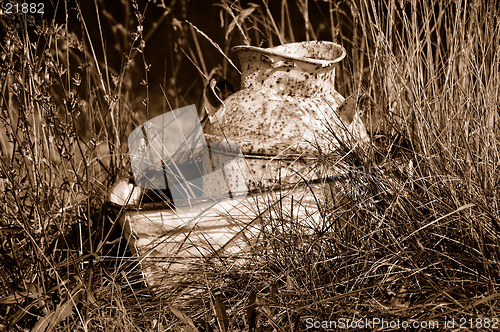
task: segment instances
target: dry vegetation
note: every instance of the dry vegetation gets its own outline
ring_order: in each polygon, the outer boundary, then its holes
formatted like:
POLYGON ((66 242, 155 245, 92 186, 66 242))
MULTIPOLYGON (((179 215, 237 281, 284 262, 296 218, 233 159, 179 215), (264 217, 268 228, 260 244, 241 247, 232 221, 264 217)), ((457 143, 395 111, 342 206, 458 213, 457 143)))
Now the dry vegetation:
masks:
POLYGON ((381 318, 388 320, 437 321, 467 319, 466 324, 493 330, 494 318, 500 319, 500 219, 499 208, 500 14, 493 1, 371 1, 277 1, 273 2, 213 1, 221 15, 208 18, 215 27, 209 32, 185 21, 197 14, 195 1, 117 2, 124 14, 114 17, 102 0, 95 0, 90 10, 81 11, 80 2, 60 2, 58 21, 47 15, 1 15, 0 76, 0 330, 73 331, 305 331, 307 318, 318 320, 381 318), (236 271, 215 271, 214 277, 197 276, 203 292, 192 298, 177 298, 175 293, 150 292, 132 277, 126 258, 110 259, 108 225, 117 218, 106 209, 105 194, 113 180, 129 171, 126 138, 132 128, 161 111, 194 103, 203 83, 201 74, 196 81, 186 79, 185 73, 198 70, 205 75, 218 63, 228 77, 238 77, 221 52, 231 57, 229 49, 236 44, 269 45, 311 39, 335 40, 347 48, 348 56, 339 71, 337 88, 343 95, 362 94, 366 122, 371 131, 373 146, 366 151, 350 151, 348 160, 352 175, 345 184, 357 188, 357 198, 323 206, 324 225, 307 235, 278 217, 268 221, 274 236, 253 252, 263 258, 236 271), (155 108, 149 57, 156 52, 148 43, 159 34, 167 48, 160 102, 155 108), (111 52, 120 59, 111 62, 111 52))

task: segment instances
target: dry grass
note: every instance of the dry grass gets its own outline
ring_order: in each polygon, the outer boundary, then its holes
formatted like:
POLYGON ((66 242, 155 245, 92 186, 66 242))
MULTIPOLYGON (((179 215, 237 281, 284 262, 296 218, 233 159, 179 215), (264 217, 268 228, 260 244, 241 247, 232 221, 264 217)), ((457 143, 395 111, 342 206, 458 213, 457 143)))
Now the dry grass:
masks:
POLYGON ((149 84, 148 43, 162 22, 168 24, 166 39, 173 50, 163 79, 164 109, 185 105, 197 91, 181 74, 196 67, 206 76, 210 68, 208 54, 214 50, 227 77, 237 76, 231 66, 211 44, 225 37, 205 32, 212 42, 183 20, 195 11, 186 0, 167 8, 161 1, 123 3, 125 15, 119 20, 107 11, 103 2, 96 0, 94 10, 102 13, 98 22, 95 16, 76 15, 80 8, 72 4, 57 25, 33 16, 1 14, 0 97, 0 328, 12 331, 34 330, 135 331, 305 331, 308 318, 325 322, 341 318, 422 321, 456 321, 471 330, 480 322, 485 330, 495 328, 484 319, 499 318, 500 257, 499 166, 500 17, 493 1, 423 3, 415 1, 307 1, 250 4, 220 0, 219 5, 226 41, 219 49, 227 55, 234 44, 268 45, 319 38, 339 41, 349 52, 343 70, 338 70, 338 90, 343 94, 362 94, 367 126, 371 129, 373 147, 367 150, 342 150, 350 176, 333 183, 331 194, 317 199, 323 223, 308 233, 278 213, 267 219, 267 239, 252 253, 263 258, 237 270, 208 270, 193 280, 204 292, 188 300, 171 292, 149 292, 134 275, 133 266, 123 255, 124 248, 110 252, 109 226, 119 218, 104 206, 105 194, 112 182, 129 170, 126 142, 127 133, 153 114, 149 84), (115 69, 107 63, 112 37, 122 64, 115 69), (143 81, 144 95, 137 95, 133 81, 143 81), (144 99, 144 115, 136 111, 136 99, 144 99), (77 22, 75 31, 68 30, 66 19, 77 22), (89 33, 89 24, 97 24, 99 34, 89 33), (152 24, 147 20, 153 11, 157 14, 152 24))

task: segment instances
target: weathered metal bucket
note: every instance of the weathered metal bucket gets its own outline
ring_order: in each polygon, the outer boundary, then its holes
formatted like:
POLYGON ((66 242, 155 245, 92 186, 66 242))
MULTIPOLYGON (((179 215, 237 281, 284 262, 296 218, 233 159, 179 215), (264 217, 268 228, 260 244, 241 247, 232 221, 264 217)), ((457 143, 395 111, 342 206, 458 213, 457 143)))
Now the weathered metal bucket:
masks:
MULTIPOLYGON (((280 218, 292 228, 296 230, 302 227, 304 235, 320 227, 322 218, 318 208, 318 199, 311 194, 312 189, 316 196, 326 195, 330 189, 318 184, 309 185, 298 185, 293 188, 266 191, 259 194, 249 194, 242 200, 228 199, 212 205, 209 209, 202 205, 193 209, 188 213, 179 214, 169 201, 162 203, 144 203, 140 202, 151 192, 143 191, 132 193, 134 200, 121 205, 124 201, 115 197, 110 204, 116 211, 122 211, 119 221, 131 252, 137 260, 146 284, 154 288, 176 290, 182 294, 192 294, 206 285, 206 278, 217 275, 236 272, 243 266, 256 261, 255 253, 259 251, 258 245, 267 240, 276 240, 270 228, 266 226, 267 221, 280 218)), ((126 200, 128 196, 119 195, 126 200)), ((134 184, 130 189, 136 188, 134 184)))
MULTIPOLYGON (((339 45, 329 42, 303 42, 265 49, 248 46, 239 46, 232 49, 237 53, 242 65, 242 89, 226 99, 216 113, 210 115, 211 124, 204 135, 199 125, 176 135, 174 129, 154 119, 149 121, 149 125, 137 129, 128 138, 135 184, 122 183, 123 193, 112 194, 110 200, 117 206, 125 207, 126 211, 120 221, 132 252, 139 258, 146 280, 150 285, 157 286, 178 280, 179 276, 192 274, 210 261, 221 268, 249 260, 253 249, 267 232, 265 222, 278 214, 282 218, 310 230, 322 222, 315 195, 320 197, 330 190, 323 181, 332 170, 318 165, 317 152, 328 153, 338 148, 341 141, 357 143, 367 141, 366 129, 357 113, 337 111, 345 99, 334 89, 335 64, 345 56, 345 50, 339 45), (172 155, 179 150, 200 151, 201 159, 196 165, 204 170, 192 178, 203 178, 196 183, 177 174, 191 157, 178 158, 172 162, 172 155), (196 148, 168 150, 166 142, 174 141, 181 136, 187 142, 202 142, 196 148), (171 189, 186 186, 195 187, 201 194, 179 198, 171 189), (229 142, 238 148, 231 158, 217 156, 217 148, 229 142), (175 168, 176 177, 162 183, 170 170, 175 168), (157 165, 154 177, 148 177, 149 165, 157 165), (148 154, 141 152, 147 144, 148 154), (144 179, 153 186, 144 186, 144 179), (143 189, 133 189, 139 184, 143 189), (218 195, 226 190, 226 195, 218 195)), ((175 118, 177 123, 188 123, 180 119, 180 112, 175 118)))
POLYGON ((359 115, 352 110, 346 109, 339 112, 339 106, 346 100, 335 89, 335 64, 345 57, 345 49, 336 43, 321 41, 293 43, 267 49, 250 46, 237 46, 232 49, 238 55, 242 69, 242 89, 225 100, 218 112, 210 117, 211 123, 207 138, 212 141, 222 141, 226 140, 236 143, 241 149, 249 166, 247 172, 251 188, 269 187, 279 178, 281 182, 293 183, 300 179, 315 179, 325 176, 314 172, 317 168, 314 161, 319 152, 329 153, 339 148, 340 140, 344 143, 365 143, 368 139, 365 127, 359 115), (282 174, 278 177, 277 170, 281 169, 282 174))

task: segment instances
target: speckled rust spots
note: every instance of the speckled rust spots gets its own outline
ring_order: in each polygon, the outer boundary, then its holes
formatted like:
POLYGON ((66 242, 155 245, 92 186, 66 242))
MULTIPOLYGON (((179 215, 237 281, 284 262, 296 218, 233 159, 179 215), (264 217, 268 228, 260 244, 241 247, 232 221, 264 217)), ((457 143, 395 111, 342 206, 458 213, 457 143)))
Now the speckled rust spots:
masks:
MULTIPOLYGON (((303 155, 312 155, 316 151, 314 147, 319 144, 324 151, 332 151, 338 147, 338 143, 329 131, 333 128, 336 137, 342 138, 355 137, 362 140, 368 137, 358 114, 346 112, 339 113, 337 109, 345 100, 334 88, 335 69, 333 65, 345 56, 345 50, 339 45, 329 42, 304 42, 284 45, 266 49, 248 46, 241 46, 233 48, 239 57, 243 68, 241 90, 227 98, 223 105, 211 120, 212 124, 208 135, 217 140, 227 140, 237 143, 245 155, 261 154, 270 156, 303 155)), ((262 175, 262 171, 258 171, 256 176, 262 175)))

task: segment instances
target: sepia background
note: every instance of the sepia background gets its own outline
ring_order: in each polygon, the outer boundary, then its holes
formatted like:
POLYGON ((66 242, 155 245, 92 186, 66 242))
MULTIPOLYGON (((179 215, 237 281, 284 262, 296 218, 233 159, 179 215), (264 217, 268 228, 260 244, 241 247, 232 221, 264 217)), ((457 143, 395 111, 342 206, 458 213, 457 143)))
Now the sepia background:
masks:
POLYGON ((0 16, 0 305, 0 330, 12 331, 115 331, 306 331, 308 319, 330 321, 345 318, 444 322, 453 318, 469 329, 498 329, 500 270, 499 157, 500 25, 498 4, 490 1, 321 1, 317 0, 275 1, 181 1, 43 1, 44 13, 14 12, 14 1, 3 1, 0 16), (137 264, 126 258, 125 243, 110 236, 121 211, 113 211, 106 202, 112 185, 130 174, 127 138, 132 129, 162 113, 199 102, 211 71, 218 67, 225 78, 239 89, 238 63, 230 50, 235 45, 271 46, 305 40, 326 40, 340 43, 348 53, 337 69, 336 90, 346 97, 352 95, 371 137, 371 147, 338 152, 348 156, 351 177, 343 184, 363 188, 361 196, 336 206, 323 206, 324 226, 307 235, 289 226, 278 216, 268 221, 277 240, 264 243, 252 254, 259 258, 239 270, 210 271, 211 279, 200 273, 192 282, 200 285, 201 293, 189 294, 151 292, 134 273, 137 264))

